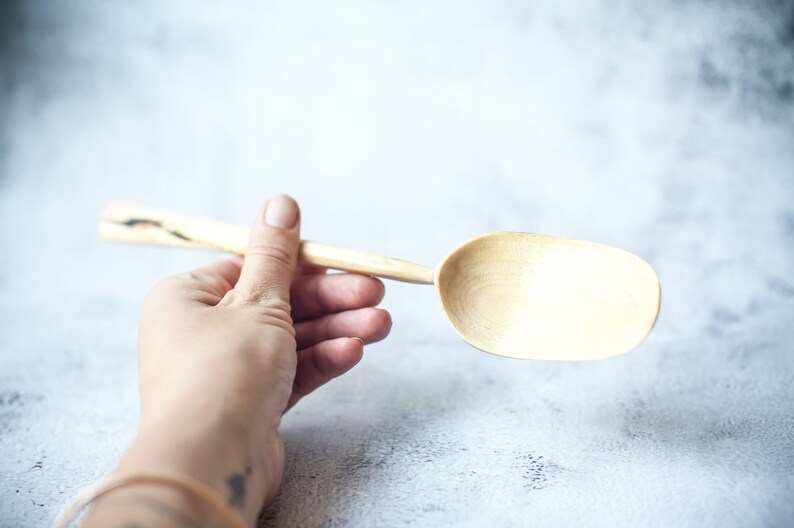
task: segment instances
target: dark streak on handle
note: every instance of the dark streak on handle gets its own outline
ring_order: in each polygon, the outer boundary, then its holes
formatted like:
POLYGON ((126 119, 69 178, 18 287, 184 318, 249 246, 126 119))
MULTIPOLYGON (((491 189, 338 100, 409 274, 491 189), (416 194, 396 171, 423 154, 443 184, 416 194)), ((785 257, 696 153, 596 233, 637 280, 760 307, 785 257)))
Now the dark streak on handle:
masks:
POLYGON ((176 230, 165 227, 160 221, 148 219, 131 218, 125 221, 119 221, 113 222, 121 225, 134 228, 136 226, 150 226, 158 228, 165 231, 175 237, 188 242, 193 242, 193 240, 180 232, 176 230))

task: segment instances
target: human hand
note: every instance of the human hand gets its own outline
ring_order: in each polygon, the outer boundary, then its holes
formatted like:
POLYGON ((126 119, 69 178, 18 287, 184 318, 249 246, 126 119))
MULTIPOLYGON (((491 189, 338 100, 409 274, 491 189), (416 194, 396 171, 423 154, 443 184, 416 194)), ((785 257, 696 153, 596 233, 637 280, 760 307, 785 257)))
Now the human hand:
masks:
POLYGON ((278 196, 269 199, 253 228, 245 258, 222 261, 164 280, 151 291, 142 306, 139 336, 139 357, 141 408, 140 434, 117 471, 165 470, 185 475, 208 485, 228 498, 251 525, 263 506, 278 490, 284 467, 284 447, 278 432, 282 414, 302 397, 353 367, 361 359, 364 345, 383 339, 392 327, 388 312, 373 307, 381 301, 385 289, 378 279, 350 274, 327 275, 319 268, 296 267, 299 244, 300 219, 297 204, 290 197, 278 196))

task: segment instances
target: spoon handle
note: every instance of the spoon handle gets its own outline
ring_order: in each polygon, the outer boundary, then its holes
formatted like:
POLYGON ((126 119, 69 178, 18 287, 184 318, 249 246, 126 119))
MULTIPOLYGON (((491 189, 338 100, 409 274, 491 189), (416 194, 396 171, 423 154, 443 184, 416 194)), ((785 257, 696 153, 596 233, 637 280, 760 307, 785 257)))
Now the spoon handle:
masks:
MULTIPOLYGON (((174 213, 128 204, 112 203, 104 210, 99 227, 99 237, 110 241, 202 249, 244 255, 248 242, 249 230, 243 227, 190 217, 174 213)), ((320 243, 302 240, 298 259, 302 263, 418 284, 434 284, 434 269, 401 260, 320 243)))

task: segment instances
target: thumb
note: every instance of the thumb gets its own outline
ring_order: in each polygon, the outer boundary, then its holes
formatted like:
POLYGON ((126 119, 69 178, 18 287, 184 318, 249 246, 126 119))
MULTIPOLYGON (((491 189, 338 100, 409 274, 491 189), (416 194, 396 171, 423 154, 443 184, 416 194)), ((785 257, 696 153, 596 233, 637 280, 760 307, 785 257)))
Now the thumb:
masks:
POLYGON ((288 195, 275 195, 267 200, 257 220, 252 228, 239 281, 235 289, 239 289, 248 300, 259 303, 266 303, 274 301, 289 302, 289 290, 299 251, 300 212, 296 201, 288 195))

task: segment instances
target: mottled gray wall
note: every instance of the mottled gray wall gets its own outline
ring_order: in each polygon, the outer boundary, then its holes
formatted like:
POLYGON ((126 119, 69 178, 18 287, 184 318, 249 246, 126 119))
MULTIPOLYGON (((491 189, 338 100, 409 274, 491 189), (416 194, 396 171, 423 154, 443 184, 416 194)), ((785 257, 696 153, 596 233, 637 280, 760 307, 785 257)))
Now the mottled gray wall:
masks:
POLYGON ((134 434, 138 414, 134 348, 138 303, 157 279, 216 257, 207 254, 102 244, 94 234, 99 211, 109 200, 125 200, 246 224, 271 192, 291 192, 302 202, 305 237, 433 264, 455 245, 477 234, 501 229, 538 232, 606 242, 637 253, 655 265, 663 285, 662 311, 656 329, 640 349, 623 357, 588 364, 516 363, 467 348, 449 329, 431 289, 390 283, 386 301, 395 322, 390 340, 372 347, 354 371, 301 403, 283 422, 289 462, 283 492, 264 516, 272 526, 789 526, 794 520, 794 97, 794 3, 786 1, 583 1, 573 2, 64 2, 7 2, 0 4, 0 476, 0 527, 44 526, 77 490, 106 472, 134 434))

